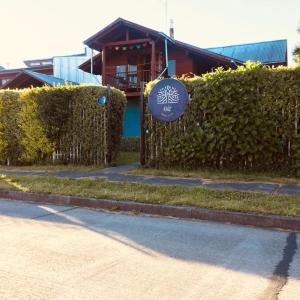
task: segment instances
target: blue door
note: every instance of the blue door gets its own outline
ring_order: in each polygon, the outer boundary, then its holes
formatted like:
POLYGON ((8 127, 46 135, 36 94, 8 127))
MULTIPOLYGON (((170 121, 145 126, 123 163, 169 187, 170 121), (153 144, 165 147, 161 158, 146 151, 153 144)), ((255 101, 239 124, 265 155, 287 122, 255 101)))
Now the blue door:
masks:
POLYGON ((123 136, 126 137, 139 137, 140 135, 140 102, 139 98, 135 98, 137 99, 128 99, 127 105, 124 113, 123 122, 123 136))

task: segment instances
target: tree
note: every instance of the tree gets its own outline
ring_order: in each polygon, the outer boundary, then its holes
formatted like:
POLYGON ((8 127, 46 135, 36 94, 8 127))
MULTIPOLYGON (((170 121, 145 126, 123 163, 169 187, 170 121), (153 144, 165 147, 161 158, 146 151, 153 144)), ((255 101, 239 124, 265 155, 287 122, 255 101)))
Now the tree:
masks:
MULTIPOLYGON (((300 44, 298 44, 295 48, 293 52, 293 56, 294 55, 296 56, 296 60, 299 64, 300 62, 300 44)), ((299 28, 297 30, 300 34, 300 25, 299 28)))

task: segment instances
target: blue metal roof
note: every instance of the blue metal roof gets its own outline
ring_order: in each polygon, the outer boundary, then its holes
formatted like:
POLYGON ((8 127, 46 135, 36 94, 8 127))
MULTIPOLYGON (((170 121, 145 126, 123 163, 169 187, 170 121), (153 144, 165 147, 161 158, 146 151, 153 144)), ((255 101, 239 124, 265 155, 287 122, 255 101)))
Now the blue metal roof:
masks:
POLYGON ((44 82, 45 83, 50 85, 51 86, 61 85, 70 84, 78 84, 73 82, 63 80, 63 79, 58 78, 51 75, 48 75, 31 71, 28 70, 24 70, 24 72, 37 79, 44 82))
POLYGON ((208 48, 206 49, 218 54, 233 58, 244 62, 249 60, 253 61, 257 61, 261 62, 265 64, 280 63, 287 63, 287 40, 277 40, 273 41, 269 41, 254 43, 236 45, 220 47, 208 48))

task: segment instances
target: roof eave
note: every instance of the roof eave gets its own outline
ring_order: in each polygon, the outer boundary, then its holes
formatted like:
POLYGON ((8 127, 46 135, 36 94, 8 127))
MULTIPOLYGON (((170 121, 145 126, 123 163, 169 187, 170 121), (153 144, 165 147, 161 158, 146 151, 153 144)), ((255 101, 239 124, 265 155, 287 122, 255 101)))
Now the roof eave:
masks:
POLYGON ((9 89, 11 84, 22 76, 24 76, 24 74, 31 77, 40 82, 45 84, 49 85, 49 84, 36 77, 29 73, 24 70, 20 72, 17 76, 13 78, 2 86, 1 89, 9 89))
POLYGON ((160 32, 155 30, 132 22, 121 18, 119 18, 114 21, 98 32, 87 39, 83 42, 86 45, 91 48, 96 44, 100 45, 102 43, 95 41, 97 40, 105 33, 110 31, 114 29, 115 26, 120 25, 124 25, 136 30, 141 31, 143 31, 156 36, 161 38, 161 36, 160 32))

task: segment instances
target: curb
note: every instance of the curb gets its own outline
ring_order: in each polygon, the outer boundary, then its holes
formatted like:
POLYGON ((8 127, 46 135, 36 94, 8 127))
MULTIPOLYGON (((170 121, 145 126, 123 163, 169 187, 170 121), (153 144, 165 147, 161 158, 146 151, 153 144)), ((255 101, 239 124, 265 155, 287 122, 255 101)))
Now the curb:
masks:
POLYGON ((108 200, 91 198, 87 198, 75 196, 67 196, 50 194, 36 193, 27 193, 9 190, 0 190, 0 198, 14 200, 38 203, 71 206, 75 206, 87 208, 113 210, 117 210, 129 212, 129 211, 162 216, 168 216, 180 218, 204 220, 225 223, 244 225, 268 228, 273 228, 296 231, 300 231, 300 217, 291 217, 272 215, 257 214, 234 212, 185 206, 160 205, 156 204, 150 204, 127 201, 108 200))

